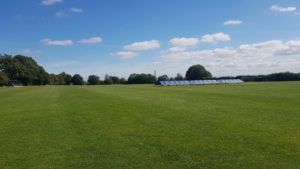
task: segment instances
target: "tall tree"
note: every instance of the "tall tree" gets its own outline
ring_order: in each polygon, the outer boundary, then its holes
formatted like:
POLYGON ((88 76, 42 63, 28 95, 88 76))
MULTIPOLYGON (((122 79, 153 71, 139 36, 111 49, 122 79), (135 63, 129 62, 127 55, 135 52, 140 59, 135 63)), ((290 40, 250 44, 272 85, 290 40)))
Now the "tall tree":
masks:
POLYGON ((113 83, 113 81, 109 75, 105 75, 104 84, 107 85, 112 85, 113 83))
POLYGON ((20 55, 17 55, 13 57, 9 55, 3 55, 5 56, 0 56, 0 70, 1 70, 5 73, 6 73, 10 80, 18 81, 24 85, 44 85, 49 83, 49 77, 48 73, 44 70, 44 68, 38 65, 37 62, 32 59, 32 58, 20 55))
POLYGON ((158 81, 169 81, 170 80, 168 76, 167 75, 163 75, 158 77, 158 81))
POLYGON ((72 81, 72 75, 68 74, 65 74, 65 85, 71 85, 72 81))
POLYGON ((8 77, 5 73, 0 71, 0 87, 5 86, 7 86, 9 82, 9 78, 8 77))
POLYGON ((73 85, 84 85, 84 81, 82 77, 78 74, 76 74, 72 77, 72 81, 73 85))
POLYGON ((57 85, 66 85, 65 78, 66 74, 67 73, 63 72, 61 73, 57 75, 56 74, 57 85))
POLYGON ((64 72, 61 73, 56 75, 57 74, 50 74, 49 77, 49 84, 52 85, 70 85, 72 82, 72 75, 68 74, 64 72))
POLYGON ((87 83, 88 81, 88 85, 96 85, 100 84, 100 80, 99 76, 95 75, 90 75, 88 78, 88 79, 87 83))
POLYGON ((113 84, 120 84, 120 78, 116 76, 110 76, 110 78, 113 82, 113 84))
POLYGON ((127 84, 127 80, 125 78, 121 78, 120 80, 120 84, 127 84))
POLYGON ((178 72, 175 78, 175 80, 184 80, 183 76, 179 73, 178 72))
POLYGON ((156 80, 155 76, 154 76, 150 74, 131 74, 129 77, 127 82, 129 83, 127 84, 153 84, 157 81, 156 80))
POLYGON ((186 73, 186 79, 189 80, 197 80, 210 79, 212 78, 212 74, 203 67, 204 66, 198 65, 193 65, 195 66, 191 66, 186 73))
POLYGON ((52 73, 51 75, 50 73, 48 79, 49 77, 49 84, 52 85, 57 85, 58 84, 57 75, 56 75, 52 73))

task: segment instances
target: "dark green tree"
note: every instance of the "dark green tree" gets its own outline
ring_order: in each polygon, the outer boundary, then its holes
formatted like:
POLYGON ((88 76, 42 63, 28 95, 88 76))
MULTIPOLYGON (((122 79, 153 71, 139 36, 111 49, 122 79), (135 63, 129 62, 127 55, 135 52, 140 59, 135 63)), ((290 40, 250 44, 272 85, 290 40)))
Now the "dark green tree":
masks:
POLYGON ((114 76, 110 76, 110 78, 113 82, 113 84, 120 84, 120 80, 119 77, 114 76))
POLYGON ((78 74, 75 74, 72 78, 72 84, 75 85, 84 85, 84 81, 82 77, 78 74))
POLYGON ((65 78, 65 74, 66 76, 65 72, 63 72, 61 73, 57 75, 56 74, 57 85, 66 85, 65 78))
POLYGON ((9 83, 9 79, 7 75, 3 72, 0 71, 0 87, 5 86, 7 86, 9 83))
POLYGON ((44 85, 49 83, 49 77, 48 73, 44 70, 44 68, 38 65, 37 62, 32 59, 32 58, 20 55, 17 55, 13 57, 9 55, 3 55, 5 56, 0 56, 0 70, 5 73, 6 73, 10 80, 17 81, 23 84, 24 85, 44 85))
POLYGON ((198 65, 193 65, 195 66, 191 66, 186 73, 186 79, 189 80, 197 80, 210 79, 212 78, 212 74, 203 67, 204 66, 198 65))
POLYGON ((107 85, 112 85, 113 83, 112 79, 110 78, 108 78, 104 80, 104 84, 107 85))
POLYGON ((113 80, 111 79, 109 75, 105 75, 105 77, 103 83, 103 84, 108 85, 112 85, 113 84, 113 80))
POLYGON ((99 76, 95 75, 90 75, 88 78, 88 82, 87 80, 88 85, 96 85, 100 84, 100 80, 99 76))
POLYGON ((57 83, 57 75, 53 74, 49 74, 48 80, 49 78, 49 84, 52 85, 56 85, 57 83))
POLYGON ((271 81, 300 81, 300 75, 299 73, 285 72, 281 72, 279 73, 275 73, 267 75, 250 75, 238 76, 234 78, 240 79, 246 82, 254 82, 271 81))
POLYGON ((61 73, 56 75, 57 74, 50 74, 48 78, 49 78, 49 84, 52 85, 71 85, 72 81, 72 77, 71 75, 64 72, 61 73))
POLYGON ((183 76, 179 73, 178 72, 175 78, 175 80, 184 80, 183 76))
POLYGON ((120 84, 127 84, 127 80, 125 78, 121 78, 120 80, 120 84))
POLYGON ((65 85, 71 85, 72 81, 72 75, 68 74, 65 74, 65 85))
POLYGON ((271 74, 266 76, 265 79, 268 81, 293 81, 300 80, 300 78, 299 74, 288 72, 280 72, 282 73, 277 73, 271 74))
POLYGON ((157 81, 156 80, 155 76, 154 76, 150 74, 131 74, 128 79, 127 83, 130 84, 153 84, 157 81))
POLYGON ((169 81, 170 80, 168 76, 167 75, 163 75, 158 77, 158 81, 169 81))

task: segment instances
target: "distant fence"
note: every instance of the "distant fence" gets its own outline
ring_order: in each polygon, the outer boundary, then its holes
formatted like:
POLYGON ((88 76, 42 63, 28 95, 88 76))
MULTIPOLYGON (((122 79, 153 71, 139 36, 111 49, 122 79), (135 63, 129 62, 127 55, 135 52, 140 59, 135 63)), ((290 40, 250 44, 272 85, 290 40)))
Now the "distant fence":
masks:
POLYGON ((190 80, 174 81, 160 81, 156 84, 162 86, 170 86, 187 85, 203 85, 220 84, 233 84, 244 83, 244 81, 239 79, 220 79, 218 80, 190 80))

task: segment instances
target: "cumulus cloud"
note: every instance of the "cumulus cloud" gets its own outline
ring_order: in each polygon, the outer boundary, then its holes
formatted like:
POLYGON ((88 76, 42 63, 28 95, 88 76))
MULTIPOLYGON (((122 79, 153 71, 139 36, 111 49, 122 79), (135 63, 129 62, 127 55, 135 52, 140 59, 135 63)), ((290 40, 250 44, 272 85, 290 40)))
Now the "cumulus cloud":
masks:
POLYGON ((229 21, 225 21, 224 24, 225 26, 229 26, 240 25, 243 23, 241 20, 227 20, 229 21))
POLYGON ((42 42, 43 43, 48 46, 69 46, 73 45, 73 41, 71 40, 55 40, 47 39, 43 39, 42 42))
POLYGON ((150 50, 158 48, 160 48, 160 42, 157 40, 149 40, 151 41, 136 42, 132 44, 124 46, 125 51, 126 50, 141 51, 150 50))
POLYGON ((211 50, 189 51, 179 52, 174 55, 173 54, 175 53, 167 53, 172 55, 165 55, 167 59, 168 58, 175 58, 179 60, 191 59, 193 58, 216 57, 243 57, 241 58, 250 57, 269 57, 285 55, 300 55, 300 40, 298 41, 292 41, 284 42, 280 40, 270 40, 272 41, 260 42, 262 43, 249 44, 245 44, 241 45, 237 48, 229 48, 227 47, 223 48, 219 48, 211 50))
POLYGON ((171 52, 182 52, 187 50, 187 48, 185 47, 172 47, 171 49, 170 47, 168 51, 171 52))
POLYGON ((136 57, 139 56, 138 53, 133 52, 129 51, 122 51, 118 52, 115 54, 123 59, 131 59, 136 57))
POLYGON ((70 11, 76 13, 82 13, 83 11, 83 9, 77 8, 70 8, 70 11))
POLYGON ((92 37, 87 39, 83 39, 79 41, 78 42, 78 43, 85 44, 97 44, 102 42, 102 38, 100 37, 92 37))
POLYGON ((212 34, 207 34, 203 36, 202 35, 201 42, 210 43, 214 43, 223 42, 230 41, 231 39, 230 35, 226 34, 222 32, 218 33, 212 34))
MULTIPOLYGON (((272 40, 270 41, 263 42, 252 44, 243 44, 236 48, 225 47, 223 48, 218 48, 210 50, 181 51, 175 52, 167 51, 162 54, 161 58, 164 62, 176 64, 189 62, 190 63, 202 63, 215 69, 220 68, 233 68, 233 67, 241 69, 254 68, 258 68, 271 67, 269 68, 280 67, 289 70, 289 66, 294 65, 300 65, 300 40, 294 40, 285 42, 280 40, 272 40)), ((247 72, 247 70, 244 71, 247 72)))
POLYGON ((270 8, 272 11, 284 13, 285 12, 293 12, 297 10, 297 8, 295 7, 289 6, 291 7, 282 7, 278 5, 272 5, 270 8))
POLYGON ((185 47, 190 46, 195 46, 199 44, 199 39, 197 38, 188 38, 182 37, 184 38, 174 38, 169 41, 173 46, 181 46, 185 47))
POLYGON ((62 0, 42 0, 42 4, 45 5, 49 6, 52 5, 59 3, 62 3, 64 1, 62 0))
POLYGON ((226 48, 210 50, 201 50, 191 51, 185 50, 187 51, 171 52, 169 51, 165 53, 161 56, 164 61, 170 63, 179 63, 182 61, 199 59, 208 58, 219 57, 223 56, 228 56, 236 53, 235 52, 233 49, 226 48))

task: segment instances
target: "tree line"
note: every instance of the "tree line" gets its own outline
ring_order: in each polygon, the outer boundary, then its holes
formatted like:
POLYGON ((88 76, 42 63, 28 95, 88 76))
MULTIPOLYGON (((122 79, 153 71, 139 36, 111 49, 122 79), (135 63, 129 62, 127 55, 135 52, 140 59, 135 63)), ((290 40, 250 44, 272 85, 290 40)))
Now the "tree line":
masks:
POLYGON ((242 76, 238 76, 235 78, 241 79, 246 82, 256 82, 273 81, 300 81, 300 73, 285 72, 281 72, 279 73, 275 73, 267 75, 255 75, 257 76, 250 75, 242 76))
MULTIPOLYGON (((159 81, 186 80, 196 80, 215 79, 210 72, 200 65, 194 65, 189 68, 184 76, 179 73, 174 77, 170 77, 166 75, 159 76, 158 78, 151 74, 143 74, 145 73, 138 74, 134 73, 129 76, 128 79, 122 78, 115 76, 106 75, 102 81, 99 76, 95 75, 90 75, 86 82, 81 75, 77 74, 72 75, 67 73, 63 72, 59 74, 50 74, 32 58, 20 55, 13 56, 9 55, 0 55, 0 86, 19 85, 29 86, 30 85, 100 85, 123 84, 153 84, 159 81)), ((300 73, 282 72, 284 73, 278 73, 267 75, 259 75, 255 76, 251 75, 244 76, 228 77, 220 77, 223 79, 241 79, 247 82, 274 81, 293 81, 300 80, 300 73)))
POLYGON ((0 86, 22 85, 26 86, 35 85, 100 85, 123 84, 154 84, 156 80, 155 76, 148 74, 134 74, 130 75, 128 79, 122 78, 115 76, 106 75, 102 81, 99 76, 95 75, 90 75, 86 82, 80 74, 76 74, 72 75, 64 72, 56 74, 46 72, 42 66, 38 65, 36 61, 30 57, 19 55, 14 56, 8 55, 0 55, 0 86))

